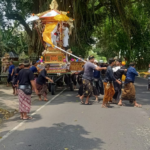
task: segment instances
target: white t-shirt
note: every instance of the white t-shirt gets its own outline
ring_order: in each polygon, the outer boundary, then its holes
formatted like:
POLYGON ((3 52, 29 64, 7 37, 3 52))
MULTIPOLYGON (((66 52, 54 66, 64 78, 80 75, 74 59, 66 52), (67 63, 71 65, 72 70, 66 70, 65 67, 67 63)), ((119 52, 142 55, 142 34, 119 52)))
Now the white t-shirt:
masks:
POLYGON ((115 66, 117 67, 112 68, 113 72, 116 72, 120 69, 122 68, 119 66, 115 66))
POLYGON ((65 47, 69 46, 69 41, 68 43, 69 37, 69 31, 68 27, 66 27, 63 32, 64 36, 63 41, 63 47, 65 47))

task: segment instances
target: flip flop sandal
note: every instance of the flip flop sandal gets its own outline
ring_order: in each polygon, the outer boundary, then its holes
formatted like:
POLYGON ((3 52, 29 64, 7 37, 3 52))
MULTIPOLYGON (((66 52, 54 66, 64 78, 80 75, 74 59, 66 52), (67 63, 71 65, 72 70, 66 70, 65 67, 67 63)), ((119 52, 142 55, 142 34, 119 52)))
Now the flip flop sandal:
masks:
POLYGON ((31 117, 29 117, 25 119, 22 118, 22 120, 32 120, 34 118, 31 117))
POLYGON ((124 104, 118 104, 118 106, 127 106, 124 104))
POLYGON ((86 103, 88 104, 84 104, 87 105, 93 105, 90 103, 86 103))

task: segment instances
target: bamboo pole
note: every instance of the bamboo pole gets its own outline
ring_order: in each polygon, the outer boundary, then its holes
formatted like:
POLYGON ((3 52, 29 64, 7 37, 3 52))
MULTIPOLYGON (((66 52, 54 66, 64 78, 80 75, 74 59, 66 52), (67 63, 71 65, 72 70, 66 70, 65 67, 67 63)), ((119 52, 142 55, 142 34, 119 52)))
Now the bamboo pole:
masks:
POLYGON ((75 55, 68 52, 57 46, 54 47, 64 52, 65 53, 70 55, 76 58, 81 60, 81 61, 86 63, 86 61, 80 58, 75 55))

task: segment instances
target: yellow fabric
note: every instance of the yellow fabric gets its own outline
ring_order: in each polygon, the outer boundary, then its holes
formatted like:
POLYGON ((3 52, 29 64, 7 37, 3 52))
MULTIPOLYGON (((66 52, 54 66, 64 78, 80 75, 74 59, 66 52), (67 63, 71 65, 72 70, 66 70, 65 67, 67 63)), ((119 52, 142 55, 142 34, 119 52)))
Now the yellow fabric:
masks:
POLYGON ((123 60, 122 65, 126 65, 126 62, 124 61, 123 60))
POLYGON ((46 24, 45 29, 43 33, 43 40, 47 43, 53 46, 51 47, 55 47, 54 46, 51 39, 51 34, 52 32, 55 28, 57 24, 57 22, 50 24, 46 24))
POLYGON ((141 72, 138 74, 141 74, 150 75, 150 73, 148 72, 141 72))
POLYGON ((112 101, 113 97, 115 93, 115 91, 112 83, 111 82, 109 87, 107 87, 107 83, 105 81, 104 83, 104 92, 103 103, 106 104, 110 101, 112 101))
POLYGON ((122 75, 122 81, 124 82, 126 78, 126 76, 124 75, 122 75))
POLYGON ((70 18, 65 15, 61 14, 59 15, 57 15, 53 18, 57 21, 68 21, 69 19, 70 18))

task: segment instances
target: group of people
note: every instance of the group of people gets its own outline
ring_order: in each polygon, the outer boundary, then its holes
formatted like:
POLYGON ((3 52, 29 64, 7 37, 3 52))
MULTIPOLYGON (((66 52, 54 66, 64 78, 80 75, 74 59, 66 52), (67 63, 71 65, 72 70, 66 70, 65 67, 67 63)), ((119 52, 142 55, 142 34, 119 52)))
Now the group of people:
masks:
MULTIPOLYGON (((73 73, 71 76, 72 82, 76 85, 78 81, 79 86, 78 97, 80 97, 81 103, 85 105, 91 105, 89 100, 92 95, 95 96, 97 103, 98 101, 98 97, 100 94, 104 95, 103 99, 102 108, 108 108, 111 103, 115 103, 121 106, 125 105, 121 102, 124 100, 129 100, 130 103, 134 104, 135 107, 141 107, 141 105, 136 102, 135 93, 135 88, 134 84, 135 76, 139 76, 135 68, 135 64, 131 63, 129 68, 127 69, 122 65, 121 60, 116 60, 110 58, 108 67, 101 67, 95 59, 94 56, 90 56, 88 61, 85 64, 82 71, 78 73, 73 73), (122 75, 126 75, 125 85, 122 91, 122 83, 121 81, 122 75), (105 77, 102 82, 101 73, 105 69, 105 77), (84 102, 84 97, 86 99, 84 102)), ((32 66, 29 61, 25 61, 24 63, 20 63, 16 69, 11 60, 11 64, 9 68, 8 83, 12 80, 13 94, 18 95, 19 99, 19 106, 20 118, 24 120, 33 119, 27 115, 30 111, 31 105, 31 95, 33 91, 38 95, 40 102, 42 99, 42 95, 44 101, 48 101, 47 97, 47 93, 48 89, 46 81, 52 82, 54 81, 47 76, 47 69, 48 71, 51 65, 47 64, 42 68, 39 62, 32 61, 32 66), (36 72, 38 75, 37 77, 36 72)))
POLYGON ((103 93, 103 86, 104 88, 104 95, 103 99, 102 108, 108 108, 111 103, 115 103, 119 105, 119 106, 123 106, 124 105, 122 102, 123 100, 127 100, 131 103, 136 107, 142 107, 141 105, 136 102, 135 93, 135 85, 134 87, 135 76, 138 76, 138 73, 135 68, 135 64, 130 62, 130 66, 127 70, 123 65, 122 67, 122 62, 121 60, 109 59, 109 66, 107 67, 102 67, 98 66, 94 58, 94 56, 90 56, 88 61, 85 64, 83 68, 82 75, 83 73, 82 80, 82 84, 79 89, 79 92, 81 103, 85 105, 91 105, 90 101, 89 103, 89 99, 93 94, 96 98, 96 102, 98 100, 97 98, 100 93, 103 93), (105 77, 103 83, 104 84, 99 84, 102 83, 101 77, 99 72, 103 70, 105 70, 105 77), (126 77, 124 89, 122 89, 122 83, 121 78, 122 80, 122 75, 126 75, 126 77), (83 99, 86 98, 84 102, 83 99), (96 82, 96 84, 92 84, 96 82))
POLYGON ((20 116, 21 119, 26 120, 32 119, 33 118, 27 115, 30 111, 31 107, 31 95, 33 91, 38 95, 40 102, 42 99, 42 95, 44 101, 48 101, 47 96, 47 86, 46 84, 47 80, 51 82, 53 82, 53 80, 48 77, 47 74, 47 70, 49 70, 50 66, 51 65, 47 64, 42 69, 38 68, 39 63, 40 65, 39 61, 37 62, 33 61, 31 66, 30 61, 25 61, 24 63, 20 63, 18 67, 16 69, 11 60, 11 64, 9 68, 8 80, 8 84, 11 80, 12 84, 13 92, 14 95, 18 95, 19 101, 19 111, 21 115, 20 116), (36 77, 36 72, 39 75, 37 76, 36 77))

